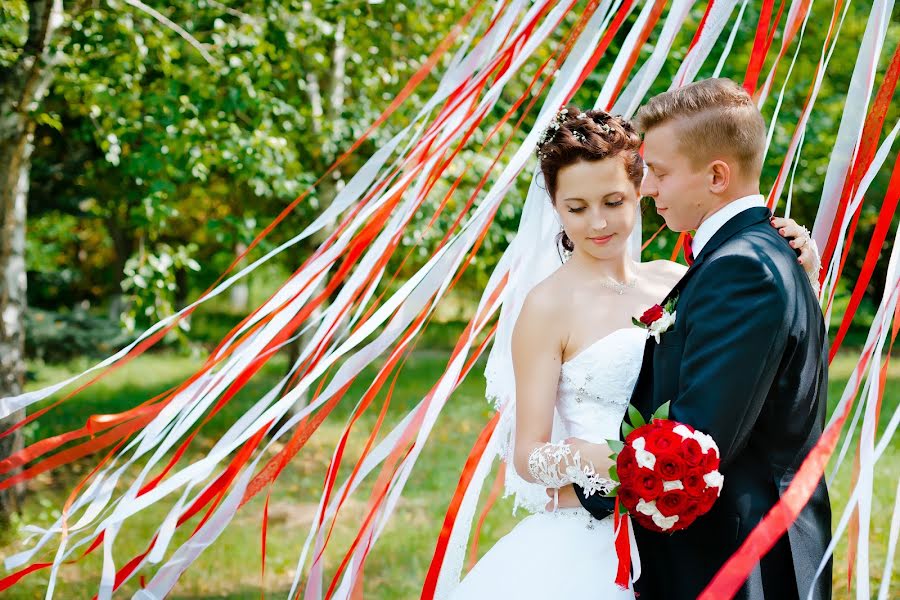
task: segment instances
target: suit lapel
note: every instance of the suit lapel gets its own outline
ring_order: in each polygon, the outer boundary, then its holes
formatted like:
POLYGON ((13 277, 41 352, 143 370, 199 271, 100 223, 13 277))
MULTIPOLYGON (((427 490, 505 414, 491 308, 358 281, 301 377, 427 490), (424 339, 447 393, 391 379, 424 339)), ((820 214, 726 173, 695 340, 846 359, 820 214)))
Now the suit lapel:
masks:
MULTIPOLYGON (((707 257, 723 244, 743 230, 751 226, 768 221, 772 214, 767 207, 758 207, 743 211, 724 224, 704 246, 687 271, 666 296, 660 305, 664 305, 675 296, 680 294, 692 277, 699 269, 707 257)), ((652 377, 654 351, 657 345, 654 338, 648 337, 645 346, 644 356, 638 382, 633 391, 631 402, 643 413, 649 411, 644 418, 648 417, 653 408, 648 404, 651 402, 652 390, 648 388, 647 377, 652 377), (644 398, 640 396, 649 396, 644 398)))

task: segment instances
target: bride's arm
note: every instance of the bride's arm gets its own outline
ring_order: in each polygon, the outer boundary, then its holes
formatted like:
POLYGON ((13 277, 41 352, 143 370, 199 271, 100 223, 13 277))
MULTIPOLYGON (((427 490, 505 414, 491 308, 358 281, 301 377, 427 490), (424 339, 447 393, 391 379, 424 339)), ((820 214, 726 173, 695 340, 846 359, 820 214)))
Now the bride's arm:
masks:
POLYGON ((559 329, 554 326, 559 320, 552 302, 543 286, 538 286, 526 297, 514 329, 512 339, 512 356, 515 379, 516 415, 516 428, 514 465, 519 475, 529 481, 536 482, 529 469, 529 457, 535 449, 549 442, 552 430, 554 410, 562 360, 562 342, 559 329))
MULTIPOLYGON (((514 465, 521 478, 552 488, 559 488, 574 482, 579 484, 589 493, 606 493, 613 483, 598 473, 592 460, 581 453, 576 446, 563 442, 551 443, 552 424, 562 361, 562 340, 558 324, 561 316, 550 298, 544 296, 546 290, 539 287, 527 297, 514 329, 512 341, 513 362, 516 384, 516 428, 514 465)), ((596 465, 602 469, 609 465, 596 465)))

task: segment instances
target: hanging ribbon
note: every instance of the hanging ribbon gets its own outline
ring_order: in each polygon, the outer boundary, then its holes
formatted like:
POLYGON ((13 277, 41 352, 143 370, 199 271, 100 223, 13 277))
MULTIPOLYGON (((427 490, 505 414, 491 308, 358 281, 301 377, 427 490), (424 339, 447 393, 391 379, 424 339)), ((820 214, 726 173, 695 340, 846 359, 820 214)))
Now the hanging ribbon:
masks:
POLYGON ((631 547, 629 530, 630 524, 630 517, 626 514, 621 514, 620 509, 620 502, 618 496, 616 496, 613 513, 614 523, 614 545, 618 562, 615 580, 616 585, 622 589, 629 589, 630 585, 631 569, 631 547))

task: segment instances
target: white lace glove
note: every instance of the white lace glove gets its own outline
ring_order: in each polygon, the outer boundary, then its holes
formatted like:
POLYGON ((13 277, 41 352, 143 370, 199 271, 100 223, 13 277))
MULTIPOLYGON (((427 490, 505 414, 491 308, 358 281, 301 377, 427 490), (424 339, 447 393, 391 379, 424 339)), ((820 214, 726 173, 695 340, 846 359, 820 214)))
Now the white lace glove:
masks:
POLYGON ((806 272, 814 292, 818 298, 820 291, 819 277, 821 269, 821 259, 816 242, 811 237, 807 243, 814 256, 813 264, 811 269, 806 272))
POLYGON ((589 497, 595 493, 606 495, 619 484, 609 479, 601 477, 589 461, 582 464, 580 452, 572 452, 572 446, 563 442, 559 443, 546 443, 536 448, 529 454, 528 465, 528 470, 533 479, 547 487, 557 489, 572 483, 579 485, 584 491, 584 496, 589 497))
POLYGON ((781 235, 791 235, 791 247, 800 252, 804 270, 809 283, 818 298, 819 294, 819 273, 822 269, 822 259, 815 241, 807 228, 789 219, 786 224, 783 219, 777 220, 773 219, 773 224, 777 222, 779 227, 785 227, 780 230, 781 235))
POLYGON ((801 250, 806 246, 813 255, 812 262, 808 265, 804 265, 804 269, 815 294, 818 298, 820 291, 819 276, 821 269, 821 257, 818 249, 817 244, 806 227, 800 226, 802 234, 798 239, 803 242, 796 249, 801 250))

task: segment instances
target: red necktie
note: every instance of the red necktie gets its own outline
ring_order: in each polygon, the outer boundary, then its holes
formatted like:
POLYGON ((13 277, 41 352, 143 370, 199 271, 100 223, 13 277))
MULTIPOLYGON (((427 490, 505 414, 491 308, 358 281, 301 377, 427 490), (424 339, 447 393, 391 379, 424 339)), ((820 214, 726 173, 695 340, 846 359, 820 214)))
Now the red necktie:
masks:
POLYGON ((692 265, 694 261, 694 257, 692 249, 692 245, 693 237, 690 233, 685 233, 685 237, 683 247, 685 257, 688 267, 692 265))

